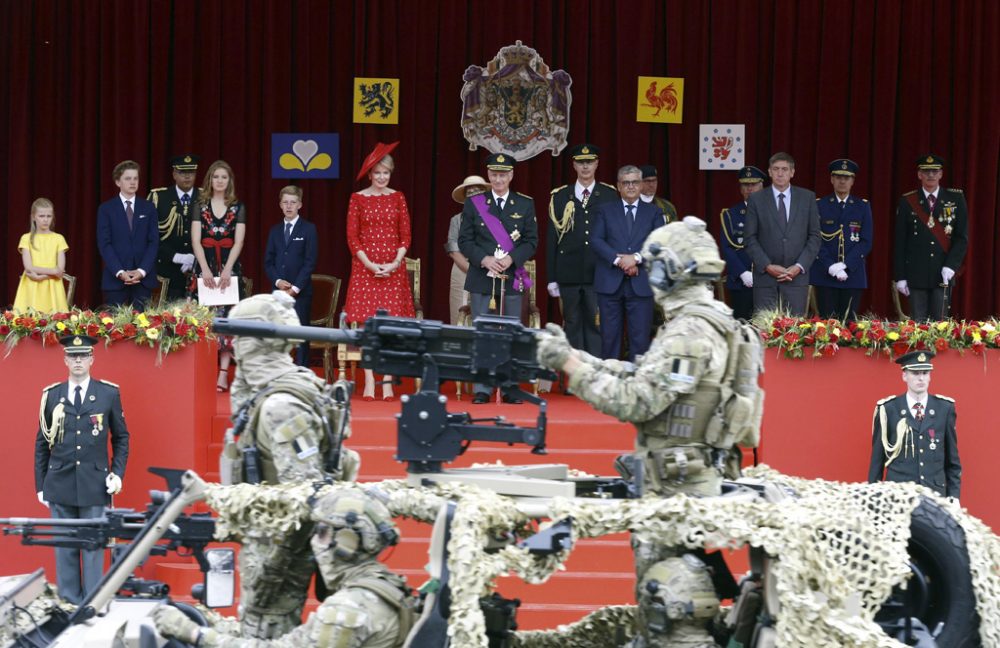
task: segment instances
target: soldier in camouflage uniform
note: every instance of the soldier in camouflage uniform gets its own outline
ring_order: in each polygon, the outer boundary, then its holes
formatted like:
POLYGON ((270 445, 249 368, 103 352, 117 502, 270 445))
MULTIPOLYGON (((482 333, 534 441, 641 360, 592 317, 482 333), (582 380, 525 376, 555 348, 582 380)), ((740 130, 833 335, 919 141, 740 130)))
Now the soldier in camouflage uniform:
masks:
MULTIPOLYGON (((721 494, 722 468, 729 446, 711 439, 723 423, 719 418, 722 384, 729 357, 729 337, 737 326, 730 308, 713 298, 712 284, 724 267, 716 244, 702 220, 690 216, 655 230, 647 239, 642 252, 657 303, 662 307, 666 319, 646 354, 637 358, 637 364, 596 358, 571 347, 560 327, 550 323, 538 346, 539 363, 567 374, 572 392, 601 411, 634 424, 637 431, 635 453, 621 461, 620 469, 641 476, 644 492, 667 496, 681 493, 706 497, 721 494)), ((652 539, 633 536, 637 573, 637 599, 639 603, 639 635, 634 646, 682 646, 671 640, 671 628, 655 621, 662 614, 643 584, 646 573, 660 565, 683 580, 685 573, 662 563, 684 552, 682 548, 658 546, 652 539)), ((695 582, 691 591, 700 589, 695 582)))
MULTIPOLYGON (((309 369, 295 365, 289 354, 294 344, 286 340, 236 337, 233 344, 238 368, 230 391, 234 421, 243 416, 247 423, 238 439, 227 439, 222 463, 228 465, 227 459, 245 457, 247 448, 255 447, 260 459, 260 479, 271 484, 320 481, 327 479, 354 480, 360 463, 357 453, 341 447, 338 469, 335 473, 327 472, 328 454, 336 452, 337 438, 343 428, 343 438, 349 436, 348 410, 337 406, 326 383, 309 369)), ((315 569, 309 548, 310 526, 304 525, 298 532, 287 538, 272 538, 266 529, 251 529, 245 534, 239 558, 241 581, 240 616, 244 637, 271 638, 283 635, 300 624, 309 582, 315 569)), ((256 295, 240 302, 230 312, 230 318, 262 321, 299 326, 293 298, 276 290, 272 295, 256 295)), ((243 482, 245 474, 237 460, 234 469, 223 471, 231 483, 243 482)), ((332 389, 333 394, 349 395, 350 384, 340 380, 332 389)))
POLYGON ((240 638, 225 635, 213 629, 200 627, 175 608, 163 605, 154 615, 157 627, 162 636, 176 638, 203 648, 283 647, 294 648, 394 648, 402 645, 414 621, 411 594, 404 578, 394 573, 377 561, 378 554, 388 546, 396 544, 399 536, 388 509, 376 499, 358 488, 334 491, 321 497, 313 508, 312 519, 316 524, 310 542, 323 579, 332 592, 304 624, 281 637, 269 640, 240 638))

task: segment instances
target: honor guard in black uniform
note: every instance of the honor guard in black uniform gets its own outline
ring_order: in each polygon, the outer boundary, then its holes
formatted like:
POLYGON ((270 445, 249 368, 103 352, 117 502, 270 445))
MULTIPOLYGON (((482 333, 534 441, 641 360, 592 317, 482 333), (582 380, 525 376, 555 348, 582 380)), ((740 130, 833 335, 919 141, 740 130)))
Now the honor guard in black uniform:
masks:
MULTIPOLYGON (((93 379, 89 374, 93 363, 93 347, 98 340, 89 336, 73 335, 60 339, 65 349, 65 362, 69 370, 69 380, 44 387, 41 400, 35 450, 35 485, 39 501, 49 507, 53 518, 88 518, 101 517, 113 494, 120 492, 129 450, 129 435, 124 418, 118 385, 106 381, 93 379)), ((104 551, 55 548, 58 594, 68 601, 78 604, 95 588, 102 576, 104 551)))
POLYGON ((959 499, 961 484, 961 465, 957 444, 955 400, 946 396, 928 394, 934 353, 923 350, 910 352, 896 359, 903 369, 902 378, 907 387, 906 394, 887 397, 877 402, 874 416, 872 450, 868 481, 911 481, 927 487, 946 497, 959 499))
MULTIPOLYGON (((534 256, 537 247, 538 235, 533 198, 510 189, 515 161, 507 152, 490 155, 486 162, 490 189, 484 193, 468 197, 464 202, 458 243, 460 250, 470 261, 464 288, 471 294, 470 310, 473 318, 491 312, 520 317, 523 293, 527 290, 523 265, 534 256)), ((490 387, 476 383, 473 403, 487 403, 490 397, 490 387)), ((505 402, 519 404, 521 400, 504 395, 505 402)))
POLYGON ((815 261, 809 274, 811 284, 815 287, 818 312, 821 317, 854 321, 862 290, 867 288, 865 261, 872 247, 873 228, 871 207, 867 200, 859 198, 851 193, 858 167, 857 163, 847 159, 838 159, 828 164, 834 193, 817 199, 822 241, 815 261))
POLYGON ((171 300, 185 298, 195 260, 192 249, 190 227, 193 205, 200 190, 194 186, 199 157, 187 154, 174 157, 170 161, 174 182, 172 186, 153 189, 147 199, 153 203, 158 213, 159 244, 157 259, 157 274, 170 280, 166 297, 171 300))
POLYGON ((573 185, 564 185, 552 190, 548 208, 549 217, 547 239, 546 262, 549 282, 547 288, 550 296, 560 298, 565 331, 571 345, 598 357, 601 351, 601 339, 598 324, 597 298, 593 288, 595 260, 588 243, 592 220, 600 205, 619 197, 613 185, 597 182, 595 178, 599 162, 600 149, 592 144, 580 144, 569 150, 577 178, 573 185))
POLYGON ((752 262, 744 247, 744 227, 748 197, 763 188, 763 184, 766 174, 755 166, 746 166, 739 171, 739 185, 742 201, 735 205, 722 211, 720 215, 721 224, 720 249, 726 264, 726 286, 734 317, 738 319, 749 320, 753 312, 753 283, 752 262))
POLYGON ((676 207, 667 199, 657 196, 658 180, 656 167, 651 165, 639 166, 642 176, 642 182, 640 190, 640 198, 643 202, 650 203, 654 203, 664 214, 664 224, 676 221, 678 220, 678 213, 676 207))
POLYGON ((945 161, 935 154, 927 154, 918 158, 917 165, 922 188, 903 194, 897 206, 895 228, 894 276, 897 290, 910 298, 911 316, 914 320, 945 319, 950 316, 950 298, 955 274, 960 271, 968 246, 968 209, 962 189, 940 187, 945 161))

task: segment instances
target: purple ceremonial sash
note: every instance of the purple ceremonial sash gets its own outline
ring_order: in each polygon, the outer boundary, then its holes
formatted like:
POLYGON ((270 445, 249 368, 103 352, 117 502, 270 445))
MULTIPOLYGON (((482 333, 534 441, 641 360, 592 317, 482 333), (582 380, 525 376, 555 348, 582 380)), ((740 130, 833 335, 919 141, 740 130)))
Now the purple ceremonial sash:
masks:
MULTIPOLYGON (((477 194, 471 198, 471 201, 499 247, 508 254, 512 253, 515 245, 513 240, 497 217, 489 213, 485 194, 477 194)), ((522 268, 516 268, 514 273, 515 277, 513 284, 513 289, 521 291, 532 286, 528 273, 522 268)))

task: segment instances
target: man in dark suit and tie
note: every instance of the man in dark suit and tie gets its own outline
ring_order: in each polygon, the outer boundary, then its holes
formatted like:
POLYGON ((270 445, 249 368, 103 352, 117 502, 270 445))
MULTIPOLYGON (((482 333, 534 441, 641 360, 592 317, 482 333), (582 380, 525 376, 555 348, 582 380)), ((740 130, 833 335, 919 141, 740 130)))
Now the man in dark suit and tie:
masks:
POLYGON ((597 293, 601 324, 602 357, 606 359, 619 359, 621 352, 623 324, 627 326, 629 345, 628 360, 633 361, 649 348, 653 315, 653 294, 649 284, 647 271, 643 266, 640 252, 643 244, 651 232, 664 224, 664 213, 653 203, 644 202, 640 198, 641 171, 637 166, 627 165, 617 170, 618 188, 621 199, 605 203, 598 214, 591 232, 590 245, 596 260, 594 286, 597 293))
POLYGON ((795 171, 794 159, 788 153, 778 152, 770 158, 768 172, 773 184, 767 189, 753 194, 749 197, 744 231, 745 245, 753 264, 753 298, 755 311, 784 307, 793 315, 804 316, 807 310, 809 271, 818 252, 821 240, 818 212, 814 192, 790 185, 795 171))
MULTIPOLYGON (((93 347, 98 341, 89 336, 73 335, 60 339, 65 349, 65 362, 69 370, 69 380, 46 386, 42 394, 40 423, 36 438, 35 457, 35 485, 39 501, 48 506, 54 518, 101 518, 112 494, 120 493, 129 450, 129 435, 125 421, 118 386, 110 382, 91 379, 90 372, 93 362, 93 347), (110 462, 108 452, 109 442, 111 447, 110 462)), ((104 551, 55 548, 58 595, 77 605, 95 588, 102 576, 104 551)))
MULTIPOLYGON (((318 239, 316 225, 300 217, 303 192, 300 187, 288 185, 279 192, 279 203, 284 219, 272 227, 269 233, 265 255, 265 272, 275 288, 288 294, 295 299, 295 310, 302 325, 309 326, 312 297, 311 275, 315 269, 317 259, 318 239)), ((309 342, 302 342, 297 353, 297 364, 308 366, 309 342)))
POLYGON ((968 245, 968 209, 962 189, 940 187, 944 163, 943 158, 933 154, 926 154, 917 160, 918 174, 922 187, 903 195, 897 205, 894 238, 894 275, 897 290, 910 298, 911 316, 916 321, 947 319, 950 315, 950 296, 952 280, 963 264, 968 245))
MULTIPOLYGON (((538 241, 536 217, 532 197, 510 190, 515 161, 508 153, 497 153, 487 158, 488 179, 492 187, 489 191, 466 198, 463 208, 458 244, 461 252, 470 260, 465 286, 471 297, 470 307, 472 318, 490 312, 497 312, 519 318, 521 314, 522 296, 526 289, 524 264, 534 256, 538 241)), ((491 397, 488 385, 475 384, 473 403, 487 403, 491 397)), ((504 402, 519 404, 521 400, 503 395, 504 402)))
POLYGON ((157 285, 156 266, 159 238, 157 209, 152 203, 137 196, 140 168, 137 162, 126 160, 116 165, 113 171, 113 180, 120 190, 119 195, 99 205, 96 228, 98 249, 104 265, 101 282, 105 303, 109 305, 129 305, 135 308, 142 308, 151 295, 151 289, 157 285))
POLYGON ((186 298, 191 271, 196 262, 192 249, 190 230, 191 218, 199 191, 194 185, 199 157, 189 154, 174 156, 170 162, 175 185, 152 189, 147 198, 157 208, 159 239, 157 258, 157 274, 169 280, 167 298, 171 300, 181 300, 186 298))

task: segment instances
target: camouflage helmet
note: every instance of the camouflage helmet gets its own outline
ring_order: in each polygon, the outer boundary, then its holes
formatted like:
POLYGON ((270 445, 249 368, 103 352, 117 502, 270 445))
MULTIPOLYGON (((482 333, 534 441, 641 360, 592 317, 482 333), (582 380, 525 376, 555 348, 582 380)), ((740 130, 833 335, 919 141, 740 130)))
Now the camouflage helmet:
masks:
POLYGON ((724 265, 715 240, 707 231, 707 226, 704 221, 694 216, 685 216, 682 221, 674 222, 658 228, 652 232, 644 243, 642 253, 644 260, 648 265, 650 285, 655 289, 668 293, 675 289, 679 285, 689 281, 710 282, 720 278, 724 265))
MULTIPOLYGON (((242 300, 229 311, 228 317, 234 319, 242 319, 268 322, 276 324, 296 326, 300 325, 300 320, 294 309, 295 301, 292 297, 281 291, 275 291, 270 294, 257 294, 242 300)), ((294 343, 281 339, 266 339, 248 338, 242 339, 237 336, 237 341, 242 346, 247 346, 246 351, 251 353, 254 348, 285 353, 293 347, 294 343)), ((237 349, 237 359, 246 354, 237 349)))
POLYGON ((313 505, 311 517, 317 523, 314 535, 323 546, 328 542, 334 556, 339 562, 354 563, 374 558, 385 548, 396 544, 400 537, 389 510, 378 499, 359 488, 339 489, 321 497, 313 505))
POLYGON ((720 605, 707 566, 695 554, 685 554, 680 557, 669 558, 654 564, 645 573, 639 585, 640 605, 650 625, 669 630, 673 625, 688 622, 704 622, 716 616, 720 605))

